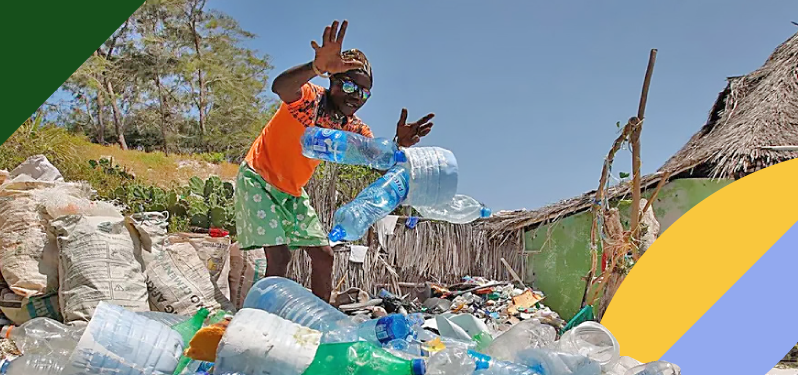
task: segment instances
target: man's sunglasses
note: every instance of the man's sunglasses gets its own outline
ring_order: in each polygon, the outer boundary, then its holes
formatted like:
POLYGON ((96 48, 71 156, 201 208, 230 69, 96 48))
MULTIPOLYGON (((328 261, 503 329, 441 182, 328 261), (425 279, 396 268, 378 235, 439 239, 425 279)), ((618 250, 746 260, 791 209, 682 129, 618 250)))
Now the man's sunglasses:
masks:
POLYGON ((340 82, 342 87, 342 91, 348 94, 355 93, 353 92, 359 91, 361 96, 363 100, 368 100, 371 95, 370 90, 360 86, 349 80, 342 79, 338 79, 340 82))

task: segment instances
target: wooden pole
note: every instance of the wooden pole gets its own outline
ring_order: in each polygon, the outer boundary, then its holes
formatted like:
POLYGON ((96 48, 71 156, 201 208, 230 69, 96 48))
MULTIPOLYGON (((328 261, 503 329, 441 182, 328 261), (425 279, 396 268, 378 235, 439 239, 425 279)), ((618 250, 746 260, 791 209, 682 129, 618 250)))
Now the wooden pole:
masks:
POLYGON ((640 137, 644 120, 645 112, 650 84, 656 59, 657 51, 655 48, 650 51, 650 56, 641 94, 637 116, 638 124, 632 132, 630 140, 632 148, 632 172, 633 176, 632 187, 632 203, 631 212, 630 235, 633 246, 633 256, 637 256, 639 244, 639 224, 641 217, 640 207, 639 207, 641 196, 641 183, 640 168, 641 164, 640 157, 641 152, 640 137))

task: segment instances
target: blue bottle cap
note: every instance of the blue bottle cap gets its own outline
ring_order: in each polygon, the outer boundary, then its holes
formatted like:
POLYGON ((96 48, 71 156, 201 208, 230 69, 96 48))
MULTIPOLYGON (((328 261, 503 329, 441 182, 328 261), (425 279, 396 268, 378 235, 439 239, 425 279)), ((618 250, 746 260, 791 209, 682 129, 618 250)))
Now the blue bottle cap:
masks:
POLYGON ((397 150, 394 154, 394 158, 397 164, 398 163, 406 163, 407 161, 407 157, 404 151, 402 150, 397 150))
POLYGON ((9 359, 4 359, 0 360, 0 374, 6 374, 11 361, 13 361, 9 359))
POLYGON ((482 218, 486 218, 490 217, 492 213, 491 209, 487 207, 483 207, 481 210, 481 216, 482 218))
POLYGON ((468 354, 475 360, 476 364, 476 370, 481 370, 490 368, 491 357, 473 350, 468 350, 468 354))
POLYGON ((343 240, 346 236, 346 232, 344 228, 339 225, 335 225, 337 226, 333 227, 328 236, 329 240, 333 241, 334 242, 339 242, 343 240))
POLYGON ((413 359, 411 363, 412 363, 412 371, 413 375, 425 375, 426 373, 426 364, 424 360, 422 359, 413 359))
POLYGON ((405 224, 407 228, 412 229, 414 229, 416 226, 418 222, 418 217, 411 216, 409 217, 408 217, 405 224))

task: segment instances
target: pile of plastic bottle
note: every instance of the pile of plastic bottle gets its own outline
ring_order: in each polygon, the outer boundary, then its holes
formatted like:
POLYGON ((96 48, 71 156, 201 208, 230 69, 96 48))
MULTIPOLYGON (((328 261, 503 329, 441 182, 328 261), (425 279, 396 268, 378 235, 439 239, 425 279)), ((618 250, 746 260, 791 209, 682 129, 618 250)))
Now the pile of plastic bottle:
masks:
POLYGON ((532 319, 523 321, 495 337, 477 329, 466 333, 471 339, 443 337, 424 328, 424 319, 418 314, 394 314, 376 319, 365 320, 347 316, 293 281, 277 277, 268 277, 258 282, 249 293, 242 309, 232 317, 218 344, 214 362, 195 360, 187 357, 189 343, 204 323, 222 319, 224 312, 211 315, 203 308, 193 318, 161 313, 134 313, 115 305, 101 303, 87 327, 70 327, 46 318, 37 318, 7 332, 6 336, 16 343, 23 356, 0 361, 0 374, 19 375, 136 374, 211 375, 260 375, 264 374, 307 375, 335 374, 366 375, 453 375, 468 374, 493 375, 678 375, 681 369, 667 362, 640 363, 631 358, 619 356, 619 345, 610 332, 598 323, 585 322, 562 334, 558 341, 555 328, 532 319))
POLYGON ((305 157, 342 164, 365 166, 387 172, 383 176, 359 193, 353 201, 339 208, 335 213, 333 227, 329 237, 333 242, 352 241, 362 238, 371 225, 388 215, 401 205, 413 206, 424 218, 462 224, 490 216, 492 211, 470 196, 457 194, 458 168, 457 161, 451 151, 437 147, 417 147, 400 149, 392 142, 384 138, 370 138, 350 132, 314 127, 308 127, 301 140, 305 157))

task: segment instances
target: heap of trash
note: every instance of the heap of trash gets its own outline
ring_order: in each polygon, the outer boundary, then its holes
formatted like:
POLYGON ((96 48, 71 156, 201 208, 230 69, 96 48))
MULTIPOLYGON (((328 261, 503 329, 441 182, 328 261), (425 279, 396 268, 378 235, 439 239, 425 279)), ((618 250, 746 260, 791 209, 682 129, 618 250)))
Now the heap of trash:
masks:
POLYGON ((621 355, 614 336, 597 322, 587 321, 571 327, 542 303, 546 296, 523 285, 468 276, 454 286, 428 283, 422 294, 397 296, 383 289, 375 298, 356 288, 336 294, 332 305, 294 281, 277 277, 265 277, 265 253, 239 250, 228 234, 217 231, 208 234, 167 233, 168 212, 148 212, 124 216, 113 203, 93 200, 94 192, 85 184, 64 181, 59 171, 42 156, 34 156, 10 172, 0 172, 0 336, 0 374, 20 375, 135 374, 183 375, 190 374, 242 375, 281 374, 384 374, 413 375, 436 374, 619 375, 668 375, 681 373, 677 366, 663 362, 643 364, 621 355))

